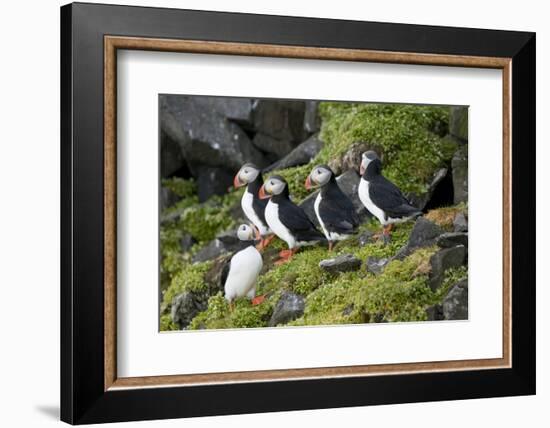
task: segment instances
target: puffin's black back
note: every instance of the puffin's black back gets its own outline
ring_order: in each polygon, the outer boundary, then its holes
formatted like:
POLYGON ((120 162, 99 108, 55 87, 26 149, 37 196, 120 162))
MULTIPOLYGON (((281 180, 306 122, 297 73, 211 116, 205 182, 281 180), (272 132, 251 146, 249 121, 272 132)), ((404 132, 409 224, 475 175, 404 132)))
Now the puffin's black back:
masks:
POLYGON ((369 195, 373 203, 385 212, 388 216, 396 218, 408 217, 422 212, 410 204, 396 185, 384 177, 381 173, 381 162, 377 159, 369 164, 363 176, 369 183, 369 195))
POLYGON ((284 226, 286 226, 295 237, 297 241, 305 241, 324 240, 324 235, 320 232, 319 232, 303 210, 289 199, 288 184, 282 193, 272 197, 272 201, 278 205, 278 215, 281 222, 284 226))
POLYGON ((329 231, 344 234, 352 233, 359 224, 359 220, 356 214, 354 205, 348 196, 340 189, 333 174, 329 182, 321 188, 321 200, 319 208, 319 212, 325 226, 329 231))

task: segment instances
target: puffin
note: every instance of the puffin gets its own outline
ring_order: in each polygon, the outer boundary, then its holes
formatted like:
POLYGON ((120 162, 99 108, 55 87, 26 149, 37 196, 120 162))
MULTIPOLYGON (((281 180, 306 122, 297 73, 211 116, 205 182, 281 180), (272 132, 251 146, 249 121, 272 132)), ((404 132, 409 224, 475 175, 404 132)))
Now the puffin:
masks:
POLYGON ((273 232, 288 245, 288 250, 282 250, 279 254, 280 258, 275 264, 281 264, 289 261, 299 248, 306 245, 314 245, 320 241, 324 240, 324 236, 319 232, 303 210, 290 200, 288 185, 285 179, 278 175, 273 175, 264 182, 259 191, 259 197, 262 199, 270 198, 265 211, 265 217, 268 225, 273 232))
POLYGON ((394 224, 404 222, 417 217, 422 214, 421 210, 413 206, 405 197, 396 185, 384 177, 381 173, 382 163, 377 154, 373 151, 368 151, 363 153, 360 167, 361 180, 358 188, 358 194, 359 198, 368 211, 376 217, 383 226, 382 237, 385 242, 389 241, 390 233, 394 224))
POLYGON ((225 298, 229 303, 232 310, 234 300, 245 296, 252 300, 252 304, 259 304, 263 299, 255 299, 256 287, 256 282, 259 274, 263 266, 263 260, 261 254, 255 246, 254 241, 260 239, 259 230, 253 225, 242 224, 238 227, 237 236, 241 241, 250 242, 250 245, 234 254, 229 261, 223 268, 221 276, 221 282, 224 288, 225 298))
POLYGON ((305 182, 306 189, 321 187, 314 203, 314 210, 322 230, 329 244, 329 251, 331 251, 335 241, 347 239, 350 235, 354 233, 359 225, 359 221, 352 202, 348 196, 342 191, 337 183, 334 173, 327 165, 319 165, 314 167, 305 182))
POLYGON ((260 250, 264 249, 275 237, 266 222, 265 217, 265 209, 268 202, 260 199, 258 195, 259 190, 263 183, 263 179, 259 168, 251 163, 245 163, 235 175, 233 183, 235 188, 239 188, 247 185, 246 190, 241 199, 241 206, 244 213, 247 218, 259 231, 262 238, 257 248, 260 250))

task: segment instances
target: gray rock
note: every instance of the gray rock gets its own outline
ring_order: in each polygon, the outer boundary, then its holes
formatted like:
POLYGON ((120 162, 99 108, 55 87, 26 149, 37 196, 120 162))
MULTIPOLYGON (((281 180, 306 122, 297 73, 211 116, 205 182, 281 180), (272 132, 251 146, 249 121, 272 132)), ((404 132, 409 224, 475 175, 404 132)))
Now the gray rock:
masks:
POLYGON ((435 291, 437 289, 442 285, 444 278, 445 271, 451 268, 454 268, 463 265, 466 259, 466 248, 462 245, 460 245, 455 247, 442 249, 434 254, 432 256, 430 260, 431 270, 428 281, 430 288, 435 291))
POLYGON ((287 323, 300 317, 303 315, 305 306, 305 300, 302 296, 289 292, 284 292, 278 301, 268 324, 271 327, 287 323))
POLYGON ((309 163, 319 152, 323 146, 323 142, 317 138, 319 137, 315 135, 309 138, 300 144, 284 157, 266 168, 262 171, 267 172, 279 169, 284 169, 309 163))
POLYGON ((388 264, 389 260, 388 258, 378 258, 370 256, 369 256, 366 261, 366 267, 367 271, 377 275, 381 273, 386 265, 388 264))
POLYGON ((304 127, 304 130, 309 133, 314 133, 319 132, 321 125, 321 119, 319 115, 318 109, 319 103, 318 101, 306 101, 305 104, 304 127))
POLYGON ((204 202, 214 195, 224 195, 232 185, 234 175, 228 171, 219 167, 198 166, 195 170, 197 187, 197 191, 199 202, 204 202))
POLYGON ((330 273, 336 273, 354 271, 361 269, 361 260, 351 254, 344 254, 330 259, 326 259, 319 262, 319 267, 330 273))
POLYGON ((182 329, 186 328, 195 316, 207 309, 207 297, 205 293, 185 292, 174 297, 171 307, 171 315, 172 321, 182 329))
POLYGON ((468 140, 468 107, 451 107, 450 117, 449 124, 449 133, 454 136, 465 142, 469 141, 468 140))
MULTIPOLYGON (((348 170, 337 178, 337 182, 340 188, 351 200, 355 208, 356 213, 360 221, 364 221, 372 216, 370 214, 361 202, 358 196, 358 188, 360 180, 360 176, 353 170, 348 170)), ((300 206, 306 213, 311 220, 318 226, 320 226, 314 210, 314 203, 319 191, 315 191, 302 201, 300 206)))
POLYGON ((426 309, 427 316, 429 321, 432 321, 443 320, 443 316, 442 309, 441 305, 437 304, 433 305, 432 305, 427 308, 426 309))
POLYGON ((220 255, 228 253, 229 251, 223 243, 219 239, 214 239, 207 244, 196 253, 192 258, 192 263, 202 262, 214 259, 220 256, 220 255))
POLYGON ((178 221, 185 210, 185 208, 180 208, 172 210, 168 213, 161 213, 160 221, 161 225, 166 225, 166 224, 178 221))
POLYGON ((468 145, 463 145, 455 153, 451 161, 452 169, 453 186, 454 196, 454 203, 457 204, 461 202, 467 202, 468 198, 468 145))
POLYGON ((468 222, 466 216, 461 212, 460 212, 456 214, 456 215, 453 222, 454 230, 456 232, 467 232, 468 230, 468 222))
POLYGON ((297 142, 303 141, 307 135, 303 127, 305 111, 305 102, 301 101, 265 99, 255 100, 253 104, 254 128, 257 132, 267 135, 279 140, 285 140, 297 142))
POLYGON ((234 230, 230 230, 222 233, 213 240, 208 243, 193 256, 192 261, 193 263, 198 262, 202 262, 214 259, 224 254, 235 252, 245 248, 250 243, 244 242, 239 240, 234 230))
POLYGON ((373 242, 374 242, 374 232, 370 231, 371 230, 366 230, 366 231, 360 234, 357 239, 358 244, 362 247, 373 242))
POLYGON ((432 245, 437 237, 444 233, 443 229, 434 223, 428 220, 424 217, 419 217, 416 221, 413 228, 408 242, 408 246, 413 248, 427 246, 432 245))
POLYGON ((165 95, 160 98, 160 113, 161 130, 179 144, 182 155, 189 167, 193 176, 197 176, 195 168, 199 166, 221 167, 230 172, 237 171, 246 162, 252 162, 261 167, 265 165, 265 161, 261 152, 252 145, 250 140, 244 131, 235 123, 208 107, 196 97, 165 95))
POLYGON ((160 192, 160 206, 161 210, 163 210, 173 205, 178 202, 182 198, 170 190, 169 188, 165 187, 161 187, 160 192))
POLYGON ((296 146, 296 144, 290 140, 280 140, 265 134, 261 133, 256 133, 254 137, 252 142, 256 147, 264 152, 274 155, 277 159, 281 158, 285 156, 293 150, 296 146))
POLYGON ((443 319, 448 320, 468 320, 468 280, 466 279, 455 284, 448 293, 441 304, 443 319))
POLYGON ((196 103, 207 108, 228 119, 237 123, 245 128, 249 128, 253 126, 253 100, 249 98, 227 97, 195 96, 194 98, 196 103))
POLYGON ((165 132, 161 132, 160 142, 161 146, 160 155, 160 163, 161 177, 166 178, 170 177, 177 172, 183 169, 187 169, 186 163, 182 155, 179 144, 168 136, 165 132))
POLYGON ((450 248, 458 245, 462 245, 468 248, 468 234, 459 232, 450 232, 448 233, 444 233, 436 238, 436 244, 443 248, 450 248))
POLYGON ((186 252, 190 250, 192 247, 197 241, 193 238, 191 234, 186 233, 183 236, 180 240, 180 248, 182 252, 186 252))
POLYGON ((374 150, 381 154, 379 150, 376 150, 375 146, 369 143, 362 141, 358 141, 351 144, 347 151, 341 156, 330 160, 328 164, 329 166, 337 175, 345 171, 352 169, 359 173, 362 153, 369 150, 374 150))

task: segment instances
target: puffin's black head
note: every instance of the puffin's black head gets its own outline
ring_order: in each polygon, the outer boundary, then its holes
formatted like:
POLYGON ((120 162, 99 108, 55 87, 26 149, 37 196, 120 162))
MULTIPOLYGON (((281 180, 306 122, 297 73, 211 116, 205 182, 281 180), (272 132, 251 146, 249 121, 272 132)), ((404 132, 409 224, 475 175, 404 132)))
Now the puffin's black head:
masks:
POLYGON ((260 169, 255 165, 251 163, 245 163, 240 169, 234 178, 234 187, 237 188, 244 186, 253 181, 257 178, 260 173, 260 169))
POLYGON ((278 175, 273 175, 266 180, 260 189, 259 196, 261 199, 265 199, 275 195, 279 195, 284 194, 288 195, 288 185, 286 181, 282 176, 278 175))
POLYGON ((326 165, 318 165, 313 168, 311 172, 308 176, 305 183, 305 187, 309 190, 309 189, 321 186, 321 187, 327 184, 334 178, 334 174, 332 170, 326 165))
POLYGON ((373 173, 380 173, 381 169, 381 161, 376 152, 372 151, 363 152, 361 161, 360 172, 361 177, 365 172, 369 166, 373 173))
POLYGON ((258 229, 254 225, 242 224, 241 224, 237 230, 237 234, 238 238, 242 241, 248 241, 259 240, 260 238, 260 233, 258 229))

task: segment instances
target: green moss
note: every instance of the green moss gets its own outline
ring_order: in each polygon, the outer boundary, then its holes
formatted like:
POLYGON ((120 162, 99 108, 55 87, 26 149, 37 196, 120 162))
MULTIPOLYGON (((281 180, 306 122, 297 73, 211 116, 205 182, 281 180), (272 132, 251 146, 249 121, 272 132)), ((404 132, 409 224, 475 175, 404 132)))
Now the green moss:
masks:
POLYGON ((170 314, 165 314, 160 316, 160 331, 175 331, 179 330, 178 326, 174 323, 173 322, 170 314))
POLYGON ((195 181, 192 179, 187 180, 177 177, 167 179, 162 179, 162 186, 167 188, 177 195, 182 198, 188 198, 196 195, 197 187, 195 181))
POLYGON ((258 292, 262 294, 284 289, 292 291, 305 296, 328 280, 331 277, 319 267, 319 262, 328 257, 328 249, 320 247, 304 249, 293 256, 291 262, 276 266, 259 278, 258 283, 258 292))
POLYGON ((465 266, 461 266, 456 268, 452 268, 445 271, 444 278, 442 285, 438 288, 435 294, 433 303, 439 303, 447 294, 451 287, 460 281, 468 278, 468 268, 465 266))
POLYGON ((299 319, 294 321, 290 325, 313 325, 392 321, 418 321, 426 319, 425 309, 434 299, 434 294, 426 284, 428 272, 418 272, 418 266, 427 263, 436 250, 435 247, 418 250, 403 261, 393 260, 386 267, 382 274, 377 276, 360 271, 347 273, 339 276, 315 290, 307 297, 304 315, 299 319))
POLYGON ((205 273, 213 266, 211 261, 206 262, 191 264, 183 264, 180 269, 172 278, 169 287, 164 291, 161 309, 169 306, 175 296, 185 291, 202 291, 207 292, 207 285, 204 279, 205 273))
POLYGON ((273 307, 278 297, 274 295, 269 298, 260 305, 252 306, 251 302, 246 298, 238 299, 234 304, 232 311, 222 294, 218 293, 210 298, 208 302, 208 309, 200 313, 194 318, 189 326, 189 329, 216 329, 239 328, 247 328, 266 327, 273 310, 273 307))
POLYGON ((320 113, 323 120, 320 137, 325 145, 314 161, 318 163, 328 163, 331 159, 341 156, 352 143, 360 141, 366 142, 383 156, 385 176, 394 182, 405 192, 423 193, 425 185, 437 167, 442 165, 451 158, 453 150, 449 141, 442 139, 438 133, 441 128, 446 128, 449 120, 449 107, 385 104, 357 104, 328 102, 319 104, 320 113))

